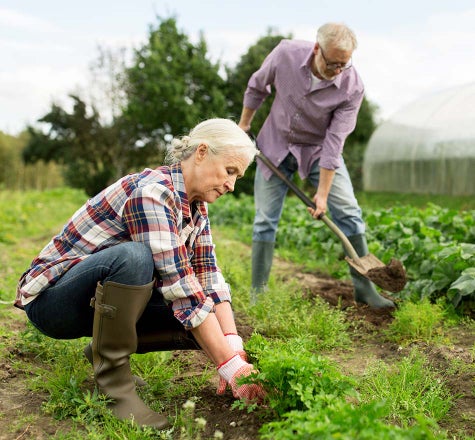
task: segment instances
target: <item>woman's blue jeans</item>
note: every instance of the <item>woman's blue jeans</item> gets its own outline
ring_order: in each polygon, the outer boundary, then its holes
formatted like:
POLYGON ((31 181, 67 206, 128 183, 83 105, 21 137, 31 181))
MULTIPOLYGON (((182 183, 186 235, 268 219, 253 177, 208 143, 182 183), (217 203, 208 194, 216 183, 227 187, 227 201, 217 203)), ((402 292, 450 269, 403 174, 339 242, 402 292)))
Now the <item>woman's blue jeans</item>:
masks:
MULTIPOLYGON (((142 243, 132 242, 127 242, 100 251, 91 255, 67 271, 55 284, 44 291, 34 300, 25 306, 25 310, 30 321, 43 333, 53 338, 60 339, 72 339, 92 335, 94 310, 90 305, 91 298, 95 296, 96 287, 98 282, 104 283, 108 281, 113 281, 121 284, 138 286, 150 283, 154 275, 154 264, 151 250, 142 243)), ((145 311, 142 317, 149 315, 145 311)))
MULTIPOLYGON (((258 166, 255 177, 255 206, 256 210, 253 229, 253 241, 275 242, 277 229, 284 205, 284 200, 288 190, 287 185, 278 177, 273 174, 269 180, 265 180, 258 166)), ((362 212, 356 199, 350 177, 342 157, 342 165, 336 171, 328 199, 328 207, 333 221, 343 232, 347 236, 351 236, 365 233, 365 226, 362 216, 362 212)), ((291 179, 298 168, 297 161, 293 155, 289 154, 278 168, 291 179)), ((308 178, 314 187, 318 187, 320 174, 319 161, 315 161, 308 178)))

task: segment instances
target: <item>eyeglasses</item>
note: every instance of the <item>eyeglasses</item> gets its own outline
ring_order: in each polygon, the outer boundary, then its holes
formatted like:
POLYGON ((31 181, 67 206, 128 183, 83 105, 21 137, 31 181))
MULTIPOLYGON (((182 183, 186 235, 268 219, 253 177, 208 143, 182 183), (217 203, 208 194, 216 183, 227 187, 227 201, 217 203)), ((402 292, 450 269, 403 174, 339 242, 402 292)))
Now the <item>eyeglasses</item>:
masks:
POLYGON ((327 69, 334 71, 338 70, 342 71, 346 70, 352 67, 352 61, 351 57, 350 59, 346 64, 338 63, 329 63, 326 58, 322 49, 321 46, 319 46, 321 54, 323 59, 326 64, 327 69))

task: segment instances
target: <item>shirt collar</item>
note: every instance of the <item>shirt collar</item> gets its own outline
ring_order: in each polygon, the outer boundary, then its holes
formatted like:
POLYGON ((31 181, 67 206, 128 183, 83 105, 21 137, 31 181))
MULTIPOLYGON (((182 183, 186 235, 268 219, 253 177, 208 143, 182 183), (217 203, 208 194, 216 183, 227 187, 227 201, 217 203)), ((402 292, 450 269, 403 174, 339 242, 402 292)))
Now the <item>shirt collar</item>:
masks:
MULTIPOLYGON (((192 217, 191 208, 189 204, 188 197, 185 186, 181 165, 180 163, 175 163, 170 166, 170 174, 175 191, 179 194, 181 201, 182 206, 181 207, 184 219, 192 217)), ((196 208, 196 211, 199 211, 202 216, 207 216, 207 206, 206 202, 201 201, 197 201, 193 203, 196 208)))
MULTIPOLYGON (((337 87, 339 89, 341 86, 342 76, 343 72, 338 75, 334 79, 329 81, 324 79, 317 85, 316 89, 321 89, 329 87, 333 85, 337 87)), ((309 74, 311 75, 312 74, 311 70, 311 66, 313 59, 314 54, 313 53, 313 45, 312 48, 309 53, 307 57, 306 57, 301 65, 301 69, 302 68, 308 69, 309 74)))

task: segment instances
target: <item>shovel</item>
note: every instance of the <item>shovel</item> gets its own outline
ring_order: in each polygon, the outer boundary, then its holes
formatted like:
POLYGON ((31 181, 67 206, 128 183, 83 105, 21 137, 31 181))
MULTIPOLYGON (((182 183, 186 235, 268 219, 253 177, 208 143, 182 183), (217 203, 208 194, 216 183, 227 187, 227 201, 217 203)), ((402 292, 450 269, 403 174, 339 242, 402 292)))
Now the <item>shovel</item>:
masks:
MULTIPOLYGON (((360 258, 348 239, 332 220, 331 220, 323 213, 319 218, 336 234, 341 241, 348 255, 345 258, 349 265, 355 269, 360 274, 385 290, 395 293, 401 291, 404 287, 406 283, 406 274, 403 266, 400 261, 393 259, 386 265, 373 255, 369 254, 360 258)), ((315 208, 315 203, 304 193, 261 152, 259 152, 256 157, 272 170, 274 174, 282 180, 308 207, 315 208)))

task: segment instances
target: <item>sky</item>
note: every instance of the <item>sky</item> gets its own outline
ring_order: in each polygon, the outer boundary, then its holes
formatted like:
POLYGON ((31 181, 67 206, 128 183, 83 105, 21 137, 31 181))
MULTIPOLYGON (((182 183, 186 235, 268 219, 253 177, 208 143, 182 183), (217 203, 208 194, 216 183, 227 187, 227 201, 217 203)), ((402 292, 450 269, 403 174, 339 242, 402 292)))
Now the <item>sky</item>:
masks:
POLYGON ((378 107, 377 120, 385 120, 408 104, 426 95, 475 81, 475 2, 471 0, 301 0, 297 1, 283 0, 83 0, 76 2, 61 0, 0 0, 0 131, 14 135, 48 112, 53 102, 65 105, 68 94, 86 90, 91 81, 90 66, 99 56, 98 46, 111 49, 140 47, 146 40, 150 28, 159 24, 158 18, 176 17, 178 28, 195 43, 203 33, 212 59, 232 67, 250 47, 271 28, 281 34, 292 34, 294 38, 315 41, 317 28, 328 21, 344 22, 355 31, 359 45, 353 56, 353 64, 363 79, 367 98, 378 107))

